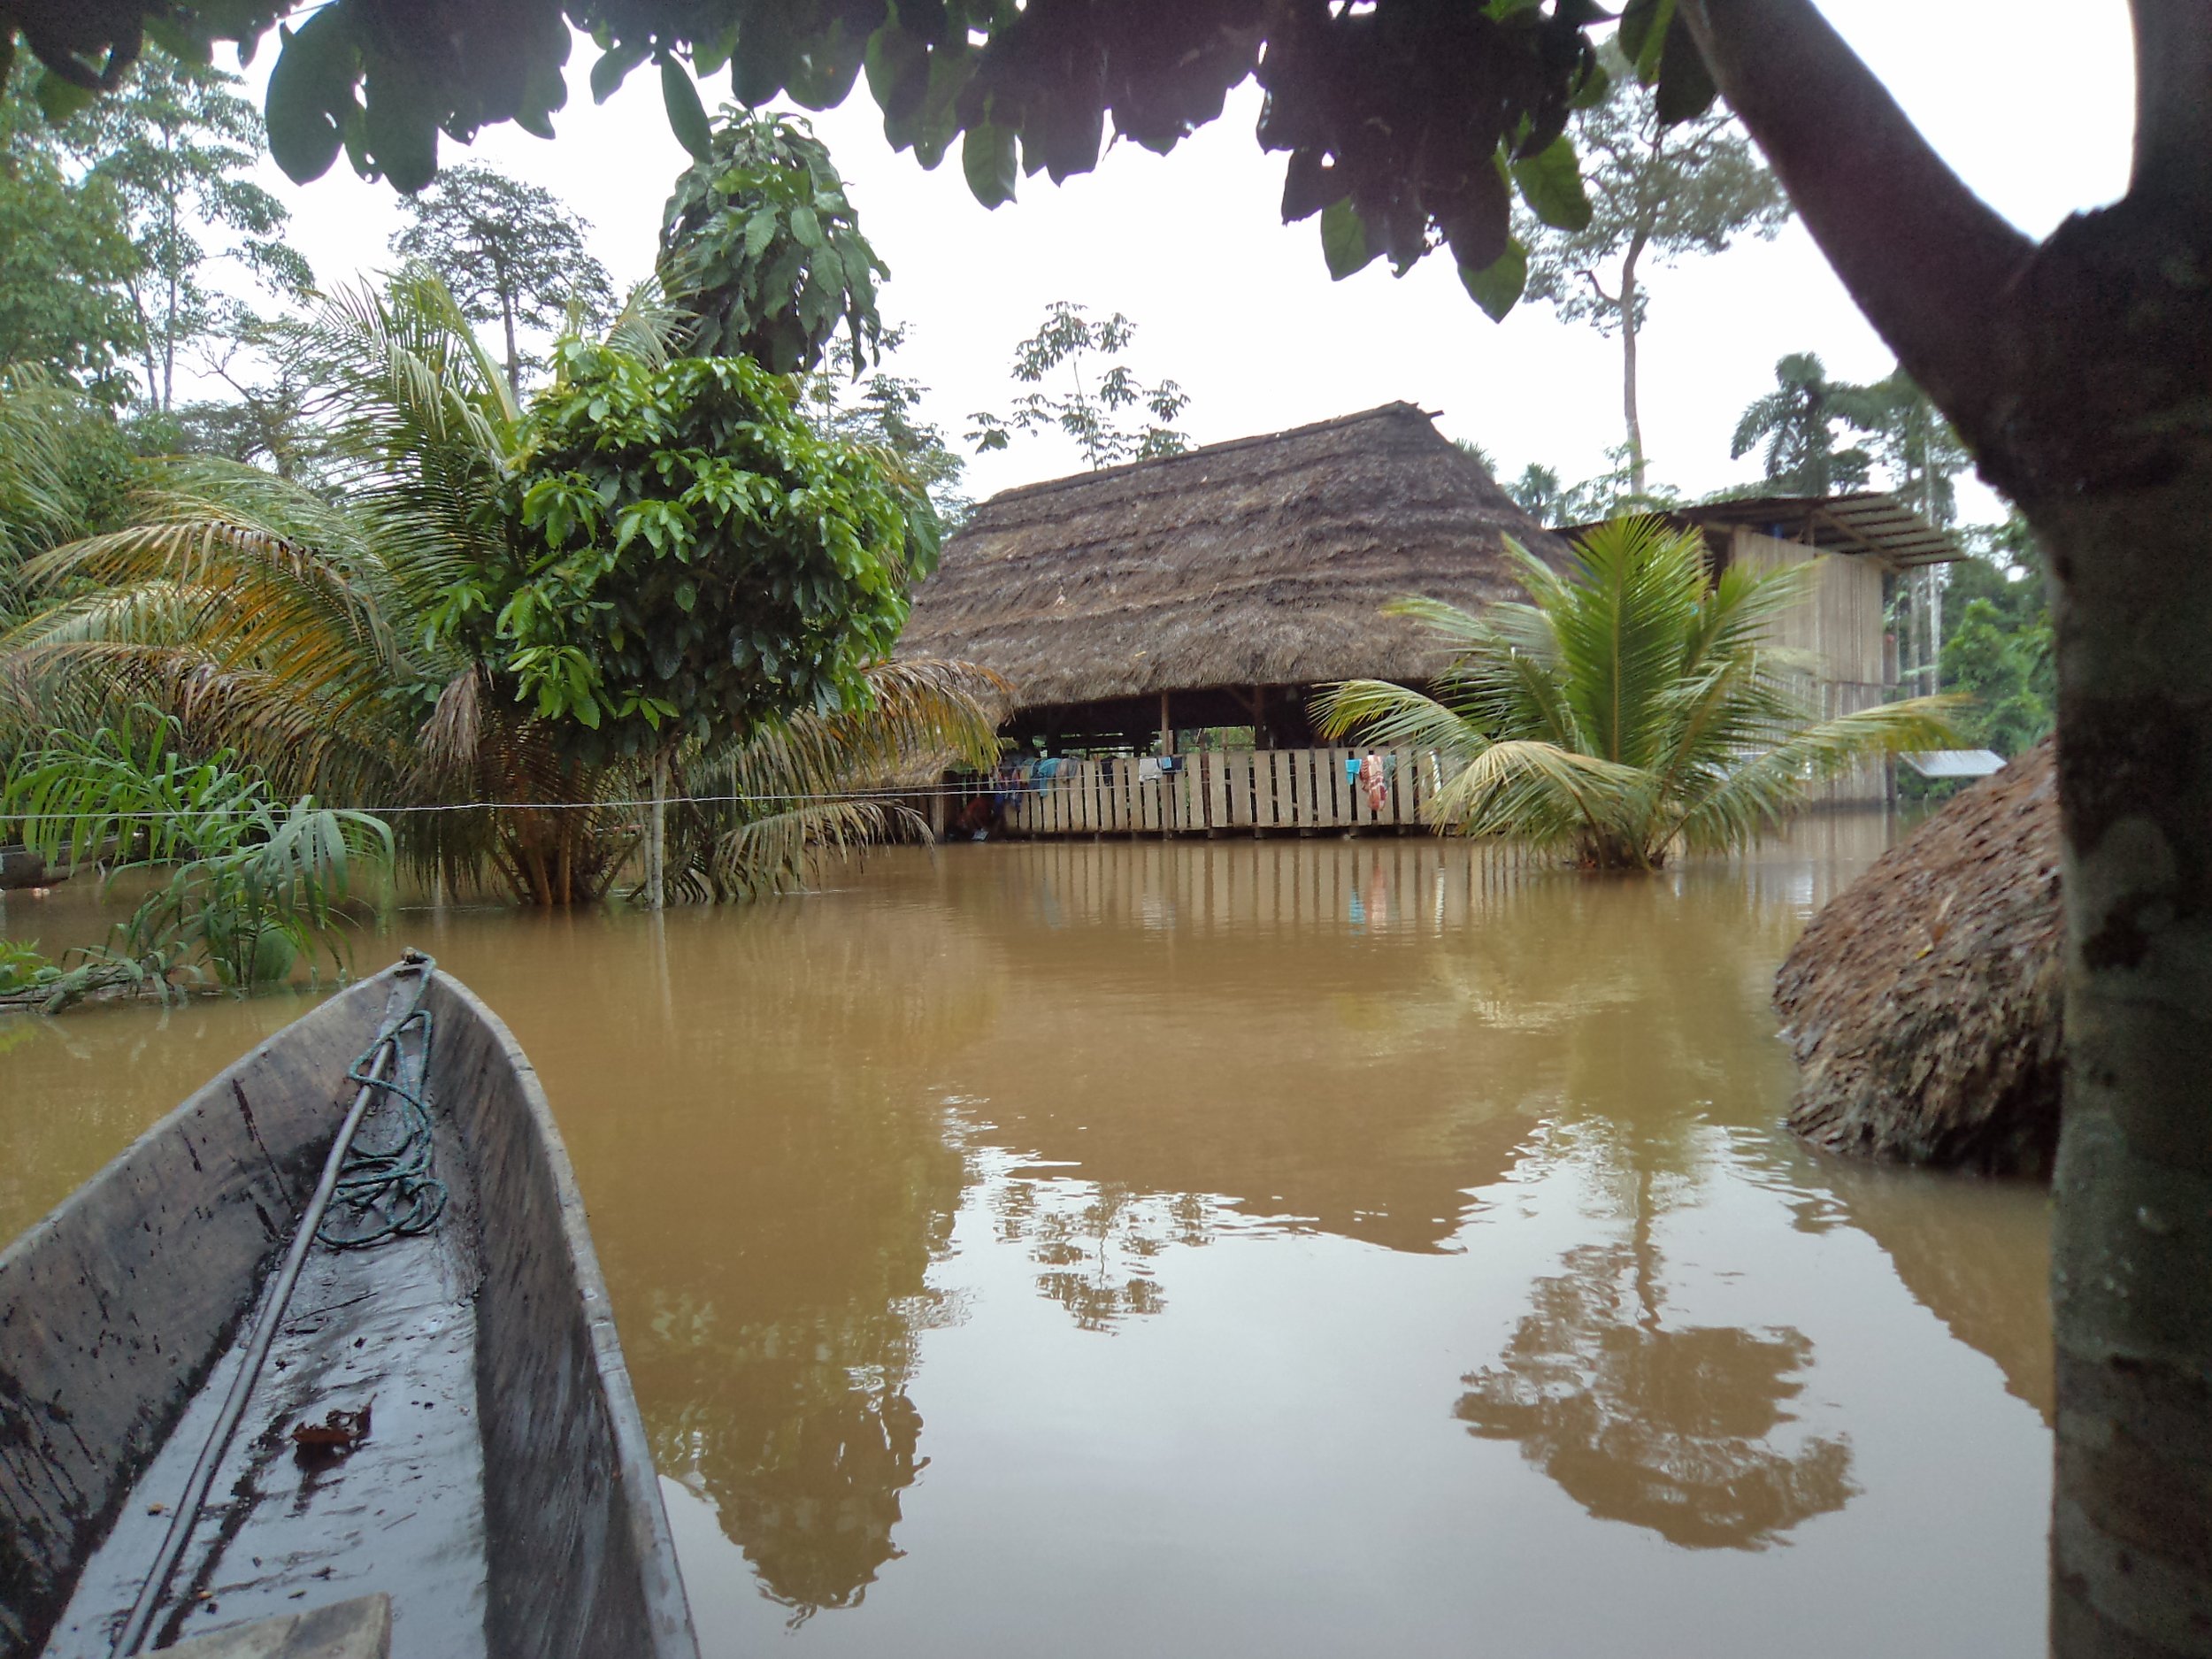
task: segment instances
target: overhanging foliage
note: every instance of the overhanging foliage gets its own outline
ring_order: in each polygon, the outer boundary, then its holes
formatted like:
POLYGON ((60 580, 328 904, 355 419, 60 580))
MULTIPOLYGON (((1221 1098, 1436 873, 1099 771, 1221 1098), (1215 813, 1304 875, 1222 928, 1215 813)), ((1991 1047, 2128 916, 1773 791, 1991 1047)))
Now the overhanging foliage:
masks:
MULTIPOLYGON (((1111 134, 1163 153, 1222 113, 1229 89, 1256 77, 1267 92, 1260 142, 1287 157, 1283 214, 1293 222, 1319 216, 1331 268, 1339 276, 1386 255, 1402 270, 1437 246, 1448 246, 1472 295, 1495 316, 1518 299, 1527 264, 1509 223, 1516 190, 1545 223, 1570 224, 1587 213, 1565 133, 1571 110, 1602 96, 1606 79, 1587 30, 1612 15, 1593 0, 1495 0, 1455 6, 1394 0, 1356 8, 1240 0, 1097 6, 1082 0, 536 0, 522 5, 470 0, 441 5, 434 32, 395 0, 330 0, 294 29, 269 0, 213 0, 182 17, 145 0, 0 0, 0 26, 13 22, 71 97, 89 96, 148 41, 202 56, 214 40, 256 43, 274 27, 281 37, 266 107, 273 153, 296 180, 319 177, 343 152, 358 172, 413 191, 434 176, 441 134, 464 142, 508 119, 546 137, 564 101, 572 26, 595 43, 590 89, 602 102, 641 65, 657 64, 672 128, 696 157, 710 155, 709 127, 695 79, 726 73, 737 101, 754 108, 779 96, 818 111, 840 104, 864 74, 892 143, 933 168, 958 144, 964 173, 979 201, 995 207, 1040 171, 1058 181, 1094 167, 1111 134)), ((1709 104, 1713 87, 1671 0, 1632 0, 1621 18, 1623 45, 1672 120, 1709 104)))

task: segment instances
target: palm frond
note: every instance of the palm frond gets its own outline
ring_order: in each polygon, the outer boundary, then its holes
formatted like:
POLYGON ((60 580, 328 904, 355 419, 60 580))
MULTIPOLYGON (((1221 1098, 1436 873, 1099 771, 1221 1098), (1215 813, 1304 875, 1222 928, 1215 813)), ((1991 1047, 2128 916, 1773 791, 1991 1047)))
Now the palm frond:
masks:
POLYGON ((870 695, 866 706, 827 713, 803 712, 745 739, 685 761, 684 775, 696 794, 739 797, 686 810, 671 823, 670 862, 680 890, 689 881, 718 898, 749 897, 803 883, 817 856, 843 856, 901 827, 927 833, 917 815, 885 797, 885 791, 930 787, 952 765, 987 769, 998 758, 996 728, 1012 694, 1001 676, 973 664, 932 657, 880 662, 864 672, 870 695))
POLYGON ((1644 770, 1540 741, 1511 740, 1489 745, 1446 783, 1434 800, 1434 820, 1460 826, 1470 834, 1506 836, 1548 848, 1591 839, 1627 841, 1647 812, 1651 780, 1644 770))
POLYGON ((1409 747, 1424 751, 1432 750, 1464 761, 1488 746, 1488 740, 1456 710, 1426 694, 1386 681, 1350 680, 1326 687, 1314 699, 1311 712, 1322 734, 1335 739, 1357 730, 1365 742, 1386 747, 1409 747))
POLYGON ((1683 799, 1669 830, 1686 845, 1701 850, 1724 850, 1745 846, 1770 826, 1801 806, 1809 789, 1876 756, 1944 747, 1958 740, 1949 718, 1963 701, 1949 695, 1902 701, 1839 716, 1796 729, 1712 779, 1709 787, 1683 799))
POLYGON ((606 346, 636 358, 651 367, 659 367, 674 356, 686 329, 692 324, 691 315, 670 300, 659 278, 649 277, 631 287, 622 307, 603 336, 606 346))
POLYGON ((1331 687, 1314 704, 1323 731, 1450 756, 1457 768, 1430 809, 1437 819, 1544 846, 1572 846, 1586 863, 1656 866, 1678 841, 1697 847, 1737 846, 1802 803, 1807 789, 1876 753, 1943 741, 1942 704, 1922 701, 1819 721, 1807 701, 1820 659, 1774 643, 1777 623, 1816 590, 1818 564, 1709 574, 1701 534, 1653 518, 1627 518, 1586 531, 1563 570, 1509 547, 1532 603, 1501 604, 1479 616, 1423 598, 1394 601, 1388 612, 1424 621, 1453 656, 1429 694, 1373 680, 1331 687))
POLYGON ((734 823, 715 837, 708 855, 678 878, 679 888, 695 883, 709 896, 722 901, 759 898, 802 886, 826 858, 842 858, 884 840, 893 822, 903 822, 926 833, 926 826, 908 808, 887 802, 826 801, 793 803, 734 823))

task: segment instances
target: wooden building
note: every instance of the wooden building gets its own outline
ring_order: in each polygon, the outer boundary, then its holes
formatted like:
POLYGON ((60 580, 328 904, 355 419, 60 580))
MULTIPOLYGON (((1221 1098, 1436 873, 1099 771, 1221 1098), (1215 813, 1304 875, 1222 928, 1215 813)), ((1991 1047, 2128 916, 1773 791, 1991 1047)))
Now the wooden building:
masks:
POLYGON ((1011 490, 984 502, 918 593, 900 649, 978 662, 1007 677, 1018 692, 1008 734, 1057 746, 1150 748, 1159 732, 1252 726, 1263 749, 1300 746, 1314 741, 1305 708, 1315 686, 1348 678, 1425 679, 1439 659, 1417 625, 1380 616, 1381 606, 1409 593, 1436 596, 1471 609, 1520 594, 1501 542, 1509 534, 1545 557, 1564 557, 1568 548, 1511 503, 1477 460, 1446 440, 1419 409, 1396 403, 1349 417, 1011 490))
MULTIPOLYGON (((1013 683, 1015 707, 1004 731, 1027 752, 1081 756, 1009 814, 1009 827, 1042 833, 1311 831, 1369 826, 1415 829, 1435 770, 1422 757, 1393 757, 1389 800, 1379 815, 1353 798, 1343 764, 1356 751, 1322 747, 1307 714, 1315 687, 1352 677, 1423 683, 1442 664, 1436 645, 1418 625, 1379 614, 1392 599, 1420 594, 1471 610, 1523 595, 1503 547, 1508 536, 1554 564, 1570 557, 1568 541, 1535 523, 1418 408, 1401 403, 1306 426, 1015 489, 984 502, 917 595, 901 650, 981 663, 1013 683), (1251 748, 1210 753, 1165 777, 1093 756, 1174 754, 1196 732, 1252 731, 1251 748)), ((1703 528, 1716 559, 1769 566, 1835 551, 1815 598, 1786 627, 1783 642, 1820 654, 1823 710, 1866 707, 1895 680, 1884 624, 1886 584, 1901 567, 1956 549, 1887 496, 1859 495, 1814 503, 1773 499, 1686 509, 1676 517, 1703 528)), ((1840 794, 1881 799, 1885 777, 1871 768, 1840 794)))
MULTIPOLYGON (((1896 583, 1907 572, 1963 557, 1956 537, 1931 525, 1894 496, 1877 491, 1824 497, 1773 496, 1722 501, 1678 509, 1667 515, 1676 524, 1702 529, 1715 572, 1737 565, 1762 572, 1816 560, 1822 562, 1811 599, 1781 618, 1776 643, 1818 659, 1811 698, 1823 717, 1873 708, 1898 693, 1897 655, 1885 619, 1896 583)), ((1824 799, 1838 804, 1879 803, 1893 792, 1889 767, 1870 761, 1824 788, 1824 799)))

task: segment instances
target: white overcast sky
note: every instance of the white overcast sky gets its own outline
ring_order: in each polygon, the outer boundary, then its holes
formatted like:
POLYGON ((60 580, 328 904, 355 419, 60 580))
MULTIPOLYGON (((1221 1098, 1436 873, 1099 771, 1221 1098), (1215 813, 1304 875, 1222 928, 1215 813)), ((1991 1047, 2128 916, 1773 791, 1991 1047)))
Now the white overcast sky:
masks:
MULTIPOLYGON (((1267 432, 1402 398, 1439 413, 1442 430, 1487 447, 1508 476, 1531 458, 1556 466, 1569 481, 1601 471, 1620 437, 1618 344, 1529 305, 1494 326, 1463 294, 1448 259, 1433 257, 1400 280, 1381 262, 1340 284, 1328 280, 1313 221, 1285 227, 1278 216, 1283 161, 1256 146, 1257 91, 1248 82, 1224 116, 1164 158, 1125 143, 1065 187, 1026 178, 1017 203, 987 212, 969 196, 954 155, 933 173, 889 147, 863 81, 844 107, 812 118, 849 183, 864 228, 891 269, 882 311, 910 332, 896 366, 931 389, 928 411, 956 442, 970 411, 1010 403, 1011 350, 1055 299, 1124 311, 1140 326, 1125 360, 1147 380, 1171 375, 1193 399, 1182 423, 1202 443, 1267 432)), ((2133 78, 2125 0, 1826 0, 1823 8, 1968 182, 2018 227, 2040 237, 2070 212, 2113 199, 2125 188, 2133 78)), ((1815 349, 1839 379, 1876 379, 1892 362, 1800 227, 1655 276, 1642 367, 1642 417, 1656 476, 1694 494, 1758 475, 1755 459, 1727 455, 1734 419, 1787 351, 1815 349)), ((595 50, 580 39, 568 66, 570 100, 550 143, 503 126, 444 157, 476 157, 551 190, 590 222, 593 249, 622 286, 647 273, 667 187, 687 159, 668 131, 650 66, 596 108, 585 81, 595 50)), ((326 285, 384 268, 400 216, 390 188, 357 180, 342 159, 323 180, 298 188, 269 167, 267 179, 291 209, 294 242, 326 285)), ((972 460, 967 488, 977 498, 1079 465, 1056 437, 972 460)), ((1963 503, 1969 518, 1994 516, 1993 499, 1977 487, 1963 503)), ((272 51, 246 72, 257 100, 272 51)), ((703 86, 710 107, 727 82, 703 86)))

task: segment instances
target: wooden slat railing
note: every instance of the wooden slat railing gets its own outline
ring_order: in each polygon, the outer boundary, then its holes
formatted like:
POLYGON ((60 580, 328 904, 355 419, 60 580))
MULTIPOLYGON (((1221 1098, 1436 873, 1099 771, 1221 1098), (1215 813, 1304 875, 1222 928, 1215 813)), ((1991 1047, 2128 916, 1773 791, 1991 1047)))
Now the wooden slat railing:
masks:
POLYGON ((1350 772, 1365 751, 1349 747, 1305 749, 1207 752, 1187 756, 1177 772, 1161 774, 1131 758, 1062 761, 1049 780, 1039 780, 1015 795, 1004 812, 1007 833, 1025 836, 1269 834, 1363 830, 1425 831, 1423 810, 1436 790, 1440 774, 1433 757, 1402 749, 1383 751, 1387 790, 1380 810, 1371 808, 1350 772))

